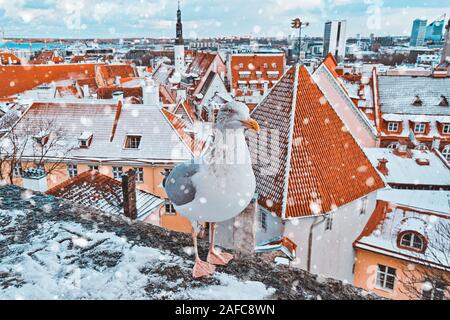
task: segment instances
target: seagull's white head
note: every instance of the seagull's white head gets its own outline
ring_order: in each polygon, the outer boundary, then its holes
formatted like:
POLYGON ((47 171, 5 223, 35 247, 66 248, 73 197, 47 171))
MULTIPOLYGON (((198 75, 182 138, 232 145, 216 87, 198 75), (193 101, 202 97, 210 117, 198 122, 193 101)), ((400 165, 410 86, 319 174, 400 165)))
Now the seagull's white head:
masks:
POLYGON ((221 108, 218 114, 217 119, 217 124, 219 128, 223 130, 232 129, 250 129, 260 133, 260 126, 255 120, 250 118, 249 108, 243 103, 235 101, 231 101, 221 108))

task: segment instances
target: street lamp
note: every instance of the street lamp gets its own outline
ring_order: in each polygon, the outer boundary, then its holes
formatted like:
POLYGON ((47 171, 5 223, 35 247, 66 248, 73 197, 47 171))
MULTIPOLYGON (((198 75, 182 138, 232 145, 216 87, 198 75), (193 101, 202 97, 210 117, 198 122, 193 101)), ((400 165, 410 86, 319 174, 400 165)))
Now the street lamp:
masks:
POLYGON ((297 18, 292 20, 291 27, 294 29, 298 29, 299 31, 298 51, 298 60, 300 63, 301 45, 301 32, 302 28, 307 27, 309 26, 309 22, 304 22, 299 18, 297 18))

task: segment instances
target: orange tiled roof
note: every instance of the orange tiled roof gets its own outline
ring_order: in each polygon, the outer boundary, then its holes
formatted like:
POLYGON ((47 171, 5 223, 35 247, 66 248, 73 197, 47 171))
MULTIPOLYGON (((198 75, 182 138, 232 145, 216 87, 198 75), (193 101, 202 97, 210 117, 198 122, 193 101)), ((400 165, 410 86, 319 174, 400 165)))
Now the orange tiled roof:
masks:
POLYGON ((374 168, 327 100, 304 66, 291 68, 273 89, 263 102, 258 105, 252 113, 252 117, 260 123, 262 130, 277 130, 279 134, 279 157, 265 159, 266 153, 258 156, 256 147, 258 143, 254 135, 250 135, 250 147, 255 164, 254 168, 257 181, 257 191, 260 196, 261 205, 285 218, 307 216, 327 213, 336 208, 351 202, 384 186, 384 184, 374 168))
POLYGON ((187 73, 194 73, 198 75, 199 77, 203 77, 216 57, 217 54, 210 53, 206 52, 198 52, 196 53, 195 54, 194 59, 188 68, 187 73))
POLYGON ((27 90, 30 90, 41 84, 55 81, 71 79, 75 80, 80 79, 93 78, 95 73, 95 64, 73 64, 69 65, 61 64, 59 65, 43 65, 37 66, 33 65, 19 66, 0 66, 0 97, 6 97, 12 95, 18 94, 27 90))
POLYGON ((232 55, 230 62, 231 66, 231 85, 233 89, 239 89, 238 80, 253 81, 269 81, 269 87, 270 89, 273 85, 272 81, 278 80, 282 77, 284 72, 285 58, 285 54, 257 54, 251 55, 247 54, 243 55, 232 55), (270 78, 267 72, 271 71, 279 72, 277 78, 270 78), (239 72, 250 72, 249 77, 241 79, 239 72), (256 74, 260 72, 260 77, 256 74), (276 63, 276 66, 272 65, 276 63))
POLYGON ((130 65, 128 64, 108 65, 101 65, 98 69, 98 76, 99 76, 103 79, 104 83, 105 86, 112 85, 114 82, 117 76, 121 77, 122 78, 127 78, 134 77, 136 76, 134 68, 130 65))
POLYGON ((175 97, 173 97, 173 96, 167 88, 166 86, 162 85, 160 85, 160 94, 162 99, 162 103, 165 104, 175 104, 176 102, 175 97))
POLYGON ((100 99, 111 99, 113 95, 114 92, 121 91, 123 92, 125 98, 128 97, 135 97, 142 98, 142 88, 140 87, 122 87, 113 86, 109 87, 104 87, 98 88, 97 93, 97 97, 100 99))
POLYGON ((65 62, 64 61, 64 60, 65 59, 58 55, 59 56, 57 56, 54 51, 43 51, 34 59, 30 61, 30 64, 47 64, 48 62, 52 62, 56 64, 65 62))
POLYGON ((161 108, 164 115, 171 124, 176 131, 180 137, 189 148, 196 157, 201 154, 205 145, 205 141, 201 141, 196 139, 185 131, 188 127, 185 121, 178 116, 164 108, 161 108))
POLYGON ((60 86, 56 87, 56 91, 58 95, 59 94, 60 97, 78 97, 80 96, 78 91, 76 87, 72 85, 68 85, 70 86, 60 86))
POLYGON ((0 52, 0 65, 8 65, 10 64, 9 61, 11 61, 11 66, 12 65, 19 65, 21 64, 21 60, 15 55, 11 53, 5 52, 0 52))
POLYGON ((192 109, 191 105, 184 99, 182 99, 178 104, 173 112, 175 114, 179 116, 184 120, 185 120, 189 121, 190 125, 191 123, 192 125, 196 118, 195 114, 192 109))
POLYGON ((323 63, 337 80, 339 78, 339 76, 335 70, 338 64, 334 56, 330 53, 328 53, 322 63, 323 63))
POLYGON ((87 57, 83 56, 75 55, 77 56, 73 56, 71 59, 71 63, 78 63, 82 62, 86 60, 86 58, 87 57))

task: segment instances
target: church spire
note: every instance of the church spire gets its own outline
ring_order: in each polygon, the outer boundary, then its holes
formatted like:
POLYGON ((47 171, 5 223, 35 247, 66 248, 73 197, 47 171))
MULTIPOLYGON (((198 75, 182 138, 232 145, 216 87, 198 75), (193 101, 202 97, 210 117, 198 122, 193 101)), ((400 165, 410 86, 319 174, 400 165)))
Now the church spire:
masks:
POLYGON ((177 20, 176 27, 176 39, 175 44, 178 45, 183 45, 184 43, 184 41, 182 31, 181 11, 180 6, 180 0, 178 0, 177 20))

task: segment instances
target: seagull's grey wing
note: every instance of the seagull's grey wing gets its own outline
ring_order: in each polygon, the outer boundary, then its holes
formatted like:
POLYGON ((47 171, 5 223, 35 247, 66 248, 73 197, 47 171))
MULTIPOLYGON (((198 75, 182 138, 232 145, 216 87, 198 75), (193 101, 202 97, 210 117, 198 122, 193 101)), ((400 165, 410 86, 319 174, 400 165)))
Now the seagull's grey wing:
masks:
POLYGON ((189 163, 184 163, 175 167, 171 172, 165 179, 164 185, 168 198, 176 205, 180 206, 186 204, 190 202, 195 198, 196 190, 191 179, 192 176, 198 172, 199 168, 199 164, 189 163))

